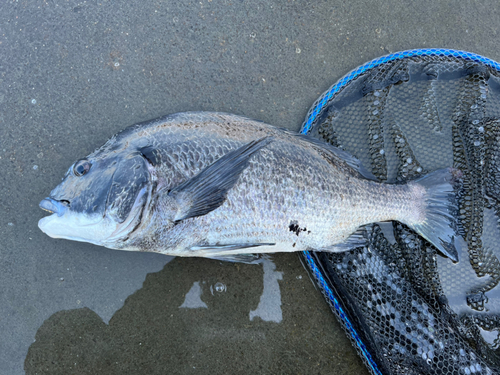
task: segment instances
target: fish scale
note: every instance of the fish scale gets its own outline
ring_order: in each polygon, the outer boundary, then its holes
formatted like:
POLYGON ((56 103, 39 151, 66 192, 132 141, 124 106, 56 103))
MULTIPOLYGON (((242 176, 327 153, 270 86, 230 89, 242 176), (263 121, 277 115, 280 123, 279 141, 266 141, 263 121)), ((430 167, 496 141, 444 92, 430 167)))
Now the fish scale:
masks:
MULTIPOLYGON (((188 237, 192 240, 205 237, 209 233, 208 242, 217 243, 232 241, 236 243, 256 243, 273 241, 286 247, 291 241, 297 249, 312 247, 323 248, 342 239, 335 236, 341 227, 349 234, 357 228, 352 226, 352 221, 368 222, 385 218, 389 215, 394 215, 397 209, 404 206, 406 200, 403 193, 397 204, 388 207, 385 203, 381 205, 368 193, 370 189, 361 185, 370 183, 364 179, 349 183, 344 176, 331 168, 330 164, 313 159, 309 163, 307 157, 311 157, 309 152, 296 150, 296 147, 287 147, 286 143, 275 142, 264 149, 261 155, 256 155, 252 162, 242 174, 236 186, 228 193, 227 202, 221 208, 210 213, 203 217, 193 219, 193 230, 188 237), (355 196, 360 202, 367 202, 362 210, 371 213, 366 215, 359 213, 357 218, 352 218, 344 224, 345 209, 341 209, 342 203, 347 207, 353 207, 357 203, 341 199, 340 194, 346 197, 355 196), (297 221, 301 227, 308 229, 298 236, 289 229, 291 221, 297 221), (281 197, 284 203, 277 211, 274 202, 279 202, 281 197), (303 202, 311 202, 304 213, 303 202), (301 181, 303 185, 297 188, 296 181, 301 181), (264 181, 260 176, 269 176, 264 181), (290 178, 292 170, 295 179, 290 178), (254 199, 243 199, 251 196, 254 199), (245 232, 242 228, 250 229, 245 232), (274 190, 276 194, 269 194, 274 190), (360 186, 354 187, 357 182, 360 186)), ((164 243, 168 243, 169 230, 155 235, 158 243, 152 246, 155 250, 162 252, 164 243)), ((209 152, 221 149, 212 142, 208 146, 209 152)), ((206 166, 210 164, 213 158, 207 158, 206 166)), ((382 192, 390 188, 386 186, 380 187, 382 192)))

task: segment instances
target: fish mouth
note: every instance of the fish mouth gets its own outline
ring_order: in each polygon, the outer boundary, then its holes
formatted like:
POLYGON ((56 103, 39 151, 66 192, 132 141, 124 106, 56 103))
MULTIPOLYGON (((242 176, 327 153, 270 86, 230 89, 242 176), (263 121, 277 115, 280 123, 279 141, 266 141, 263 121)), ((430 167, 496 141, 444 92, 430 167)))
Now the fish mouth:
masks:
POLYGON ((57 214, 57 216, 61 216, 65 213, 69 206, 69 201, 63 200, 59 201, 49 197, 48 197, 44 199, 39 203, 39 207, 43 210, 53 214, 57 214))

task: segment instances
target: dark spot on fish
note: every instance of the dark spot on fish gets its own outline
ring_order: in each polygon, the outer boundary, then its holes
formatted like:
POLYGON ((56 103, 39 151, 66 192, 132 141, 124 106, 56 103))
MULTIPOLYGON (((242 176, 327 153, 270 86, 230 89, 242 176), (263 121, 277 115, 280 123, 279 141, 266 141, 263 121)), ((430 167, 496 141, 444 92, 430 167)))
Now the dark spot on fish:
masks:
POLYGON ((296 233, 297 237, 300 232, 298 224, 293 223, 289 225, 289 230, 295 233, 296 233))
POLYGON ((293 243, 292 247, 295 247, 296 245, 296 243, 293 243))
MULTIPOLYGON (((292 233, 293 232, 298 236, 300 232, 307 231, 307 229, 306 227, 302 228, 297 224, 299 223, 295 221, 291 221, 289 227, 289 229, 292 233)), ((310 234, 310 231, 309 232, 310 234)))

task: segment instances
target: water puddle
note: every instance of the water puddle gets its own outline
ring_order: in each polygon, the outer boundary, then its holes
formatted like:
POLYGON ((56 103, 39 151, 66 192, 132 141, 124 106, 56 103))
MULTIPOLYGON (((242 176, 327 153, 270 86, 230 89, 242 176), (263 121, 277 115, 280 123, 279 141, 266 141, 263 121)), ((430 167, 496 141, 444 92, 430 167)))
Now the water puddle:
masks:
POLYGON ((263 258, 261 262, 264 271, 263 282, 264 287, 257 309, 250 311, 249 316, 251 321, 256 317, 260 317, 263 321, 280 323, 282 321, 281 296, 280 287, 278 281, 283 279, 283 272, 276 271, 276 265, 268 258, 263 258))
POLYGON ((199 281, 196 281, 188 292, 185 297, 185 299, 183 303, 179 308, 188 308, 192 309, 201 308, 208 308, 207 304, 201 300, 202 290, 201 286, 199 281))
MULTIPOLYGON (((142 288, 127 298, 122 308, 113 315, 107 324, 92 310, 84 308, 57 312, 44 322, 38 331, 25 359, 26 374, 43 374, 94 373, 111 375, 129 373, 164 373, 166 368, 173 373, 263 373, 308 373, 311 368, 326 374, 331 368, 339 365, 339 357, 331 353, 342 353, 342 361, 346 360, 344 371, 357 361, 355 353, 345 351, 349 344, 344 334, 333 329, 334 319, 319 293, 315 292, 311 284, 298 276, 304 272, 295 254, 278 254, 257 264, 237 264, 197 258, 175 258, 159 272, 148 274, 142 288), (253 314, 253 319, 249 321, 249 314, 253 314)), ((367 373, 361 364, 356 369, 356 373, 367 373)))

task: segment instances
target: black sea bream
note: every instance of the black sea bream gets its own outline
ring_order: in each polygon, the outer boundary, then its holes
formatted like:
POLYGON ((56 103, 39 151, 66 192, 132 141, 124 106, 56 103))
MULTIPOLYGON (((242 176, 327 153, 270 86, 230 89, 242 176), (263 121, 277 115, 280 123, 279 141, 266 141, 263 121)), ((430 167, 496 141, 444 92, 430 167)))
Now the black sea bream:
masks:
POLYGON ((246 260, 244 254, 307 250, 340 251, 363 245, 363 234, 357 229, 369 223, 394 220, 404 223, 435 245, 442 253, 457 261, 457 255, 453 242, 455 232, 453 184, 458 171, 450 169, 438 171, 405 185, 391 185, 379 183, 348 153, 308 137, 252 120, 229 114, 200 112, 175 114, 153 121, 132 126, 113 137, 102 147, 71 166, 62 181, 39 206, 53 213, 39 221, 39 228, 52 237, 88 242, 114 249, 155 252, 177 256, 197 256, 233 260, 246 260))

